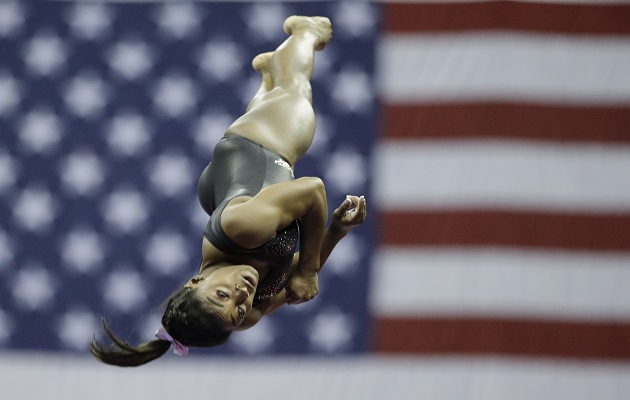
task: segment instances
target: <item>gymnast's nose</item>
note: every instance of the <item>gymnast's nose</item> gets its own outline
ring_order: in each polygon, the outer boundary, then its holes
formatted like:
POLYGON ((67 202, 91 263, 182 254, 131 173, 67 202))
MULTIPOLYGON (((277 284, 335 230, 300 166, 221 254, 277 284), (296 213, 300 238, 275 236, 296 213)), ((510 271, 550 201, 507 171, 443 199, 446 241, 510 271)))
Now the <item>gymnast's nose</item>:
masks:
POLYGON ((242 304, 246 301, 249 296, 249 293, 246 288, 242 287, 241 287, 237 285, 236 288, 236 304, 238 305, 242 304))

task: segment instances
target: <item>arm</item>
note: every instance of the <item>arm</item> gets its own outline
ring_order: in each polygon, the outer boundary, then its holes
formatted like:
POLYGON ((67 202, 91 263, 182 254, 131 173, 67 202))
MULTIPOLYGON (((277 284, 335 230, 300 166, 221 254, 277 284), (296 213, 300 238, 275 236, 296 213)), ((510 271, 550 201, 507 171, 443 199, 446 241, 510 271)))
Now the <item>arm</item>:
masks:
POLYGON ((223 211, 221 223, 226 234, 237 244, 246 248, 255 248, 272 239, 278 230, 285 227, 295 220, 300 220, 300 247, 301 255, 294 271, 295 276, 299 277, 289 289, 289 296, 296 302, 308 301, 318 293, 317 274, 320 267, 320 254, 327 218, 327 203, 324 185, 320 178, 306 177, 269 186, 252 198, 229 205, 223 211))
MULTIPOLYGON (((334 248, 347 233, 364 222, 367 216, 366 202, 364 197, 348 196, 340 206, 332 213, 332 222, 325 232, 322 241, 320 256, 320 270, 329 257, 334 248)), ((260 305, 258 309, 252 309, 243 322, 239 327, 239 330, 244 330, 256 324, 264 315, 268 315, 274 312, 283 305, 287 303, 287 294, 284 288, 278 295, 266 300, 260 305)), ((292 267, 295 268, 299 265, 300 252, 294 254, 292 267)))
POLYGON ((237 244, 246 248, 255 248, 267 242, 273 238, 277 231, 287 226, 295 220, 300 220, 302 228, 300 246, 304 258, 300 261, 300 268, 307 270, 317 270, 319 266, 319 255, 327 217, 327 205, 324 185, 320 178, 306 177, 272 185, 260 191, 257 195, 246 201, 228 205, 223 212, 221 223, 226 234, 237 244))
MULTIPOLYGON (((323 237, 319 257, 319 267, 315 273, 304 275, 299 268, 303 256, 302 251, 295 254, 293 261, 294 271, 287 284, 286 289, 286 302, 290 304, 298 304, 304 301, 310 300, 310 298, 305 299, 295 294, 307 286, 315 287, 315 295, 317 294, 318 288, 318 279, 317 274, 326 261, 337 244, 352 229, 361 224, 365 221, 367 214, 365 197, 347 196, 343 203, 332 213, 332 223, 325 232, 323 237)), ((283 304, 279 302, 276 308, 283 304)))
MULTIPOLYGON (((326 230, 323 237, 320 254, 320 269, 321 269, 336 246, 347 234, 351 230, 363 223, 367 217, 366 202, 364 196, 347 196, 340 206, 333 212, 331 225, 326 230)), ((300 257, 300 251, 294 255, 293 262, 293 267, 297 267, 300 257)))

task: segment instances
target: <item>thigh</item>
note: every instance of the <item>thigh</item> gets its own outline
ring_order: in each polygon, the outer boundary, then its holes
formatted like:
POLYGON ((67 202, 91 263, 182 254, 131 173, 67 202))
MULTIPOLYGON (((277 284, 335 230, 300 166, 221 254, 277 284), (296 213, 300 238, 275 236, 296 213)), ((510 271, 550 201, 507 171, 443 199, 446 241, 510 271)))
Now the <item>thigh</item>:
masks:
POLYGON ((315 129, 315 115, 310 101, 302 96, 287 92, 280 88, 276 88, 269 92, 262 95, 256 101, 254 105, 248 112, 233 123, 228 129, 228 133, 238 134, 258 143, 282 156, 293 165, 308 149, 312 142, 315 129))

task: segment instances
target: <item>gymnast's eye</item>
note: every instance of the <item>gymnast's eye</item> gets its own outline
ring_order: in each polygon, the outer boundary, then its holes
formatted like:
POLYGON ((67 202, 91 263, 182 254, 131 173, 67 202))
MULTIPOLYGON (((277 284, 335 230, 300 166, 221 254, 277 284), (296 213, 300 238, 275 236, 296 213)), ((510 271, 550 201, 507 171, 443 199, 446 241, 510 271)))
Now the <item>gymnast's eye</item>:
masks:
POLYGON ((229 296, 224 292, 220 290, 217 290, 216 292, 217 296, 221 299, 227 299, 229 296))

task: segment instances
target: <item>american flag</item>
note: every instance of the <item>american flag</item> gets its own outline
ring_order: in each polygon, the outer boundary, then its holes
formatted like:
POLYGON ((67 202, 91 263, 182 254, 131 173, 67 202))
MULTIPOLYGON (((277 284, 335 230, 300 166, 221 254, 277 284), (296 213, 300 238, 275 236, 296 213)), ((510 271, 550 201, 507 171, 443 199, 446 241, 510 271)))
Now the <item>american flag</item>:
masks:
POLYGON ((315 143, 295 173, 323 177, 332 209, 348 193, 367 194, 369 221, 341 242, 324 269, 317 299, 299 307, 286 307, 220 348, 192 352, 234 355, 371 355, 377 361, 345 365, 335 388, 355 385, 333 398, 470 399, 625 399, 630 386, 630 2, 579 1, 385 2, 171 2, 17 1, 0 3, 0 324, 0 346, 7 350, 47 350, 83 353, 103 314, 131 341, 147 340, 160 323, 155 310, 172 289, 195 272, 205 217, 195 199, 196 180, 226 126, 241 113, 260 81, 248 64, 255 54, 272 49, 283 39, 282 22, 290 14, 327 15, 333 21, 334 39, 324 51, 317 54, 313 86, 318 128, 315 143))
POLYGON ((375 349, 387 352, 547 357, 630 361, 630 81, 630 4, 568 4, 494 1, 479 3, 428 4, 388 4, 384 11, 377 66, 383 118, 374 163, 375 194, 380 208, 380 246, 374 265, 373 309, 376 314, 375 349))
MULTIPOLYGON (((331 211, 350 193, 369 195, 369 157, 375 135, 374 48, 378 19, 377 7, 367 4, 338 4, 159 2, 10 1, 0 3, 0 199, 2 203, 0 238, 0 342, 3 348, 84 352, 91 336, 99 330, 100 316, 109 318, 117 331, 133 342, 148 340, 159 325, 160 305, 175 288, 196 273, 200 258, 201 240, 207 219, 196 199, 197 178, 211 158, 212 149, 230 123, 241 115, 261 82, 250 60, 261 52, 273 50, 287 37, 281 27, 287 15, 330 15, 335 21, 335 41, 317 56, 313 87, 318 128, 316 138, 306 157, 297 165, 296 176, 316 175, 325 179, 331 211)), ((321 294, 311 303, 296 307, 286 307, 246 332, 235 334, 229 344, 211 351, 225 354, 354 353, 368 350, 367 286, 372 245, 371 222, 349 235, 335 251, 320 278, 321 294)))

